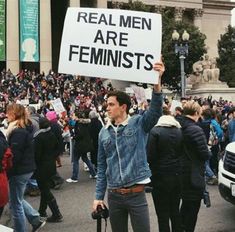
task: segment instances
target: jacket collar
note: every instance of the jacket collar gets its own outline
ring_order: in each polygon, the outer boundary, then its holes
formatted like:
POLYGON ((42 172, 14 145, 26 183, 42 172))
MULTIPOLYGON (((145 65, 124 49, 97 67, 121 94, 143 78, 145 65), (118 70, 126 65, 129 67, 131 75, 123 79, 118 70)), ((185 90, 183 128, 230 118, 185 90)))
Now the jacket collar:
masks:
MULTIPOLYGON (((123 122, 118 125, 118 126, 122 126, 120 125, 125 126, 127 125, 129 120, 131 117, 132 116, 128 115, 127 119, 123 121, 123 122)), ((107 130, 111 125, 113 128, 113 124, 111 120, 109 119, 105 127, 107 130)))
POLYGON ((47 127, 49 128, 41 129, 36 132, 35 133, 33 137, 35 138, 37 136, 41 133, 43 133, 47 132, 51 130, 51 127, 47 127))
POLYGON ((180 124, 179 123, 173 116, 169 115, 164 115, 160 117, 156 125, 154 126, 167 127, 174 127, 181 128, 180 124))

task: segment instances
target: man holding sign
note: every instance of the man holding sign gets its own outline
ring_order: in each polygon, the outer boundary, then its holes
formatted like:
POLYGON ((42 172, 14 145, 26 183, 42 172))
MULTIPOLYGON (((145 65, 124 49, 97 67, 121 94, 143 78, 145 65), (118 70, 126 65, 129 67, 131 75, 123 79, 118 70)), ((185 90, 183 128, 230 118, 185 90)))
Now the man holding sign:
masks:
POLYGON ((130 215, 132 227, 134 232, 150 232, 149 212, 144 189, 145 184, 149 183, 151 174, 147 161, 146 152, 146 142, 148 133, 155 124, 162 113, 162 103, 163 101, 161 91, 161 77, 165 69, 164 64, 161 61, 153 66, 154 70, 159 72, 159 77, 158 84, 154 84, 151 103, 149 110, 142 115, 138 115, 131 117, 128 114, 131 103, 130 98, 126 93, 119 91, 110 92, 107 96, 107 110, 110 120, 105 127, 102 128, 99 137, 97 184, 96 185, 96 198, 93 203, 93 210, 96 211, 99 204, 104 208, 104 198, 107 187, 108 189, 108 201, 110 212, 110 221, 113 232, 128 232, 128 214, 130 215))

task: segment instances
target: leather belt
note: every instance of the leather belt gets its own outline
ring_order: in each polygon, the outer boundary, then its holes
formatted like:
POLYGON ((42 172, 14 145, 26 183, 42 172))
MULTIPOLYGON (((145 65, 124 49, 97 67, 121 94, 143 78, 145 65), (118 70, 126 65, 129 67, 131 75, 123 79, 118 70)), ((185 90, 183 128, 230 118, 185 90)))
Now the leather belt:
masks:
POLYGON ((123 195, 132 193, 136 193, 143 192, 145 188, 145 185, 141 184, 139 184, 129 187, 113 189, 109 189, 108 191, 114 193, 119 193, 123 195))

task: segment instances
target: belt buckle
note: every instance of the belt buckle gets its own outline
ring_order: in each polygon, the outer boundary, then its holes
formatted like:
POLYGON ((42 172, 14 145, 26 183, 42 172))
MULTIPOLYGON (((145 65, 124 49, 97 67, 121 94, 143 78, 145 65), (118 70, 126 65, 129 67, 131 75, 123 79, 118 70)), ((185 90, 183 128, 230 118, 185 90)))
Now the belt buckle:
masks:
POLYGON ((121 195, 123 195, 127 193, 126 189, 122 188, 120 189, 119 190, 121 195))

